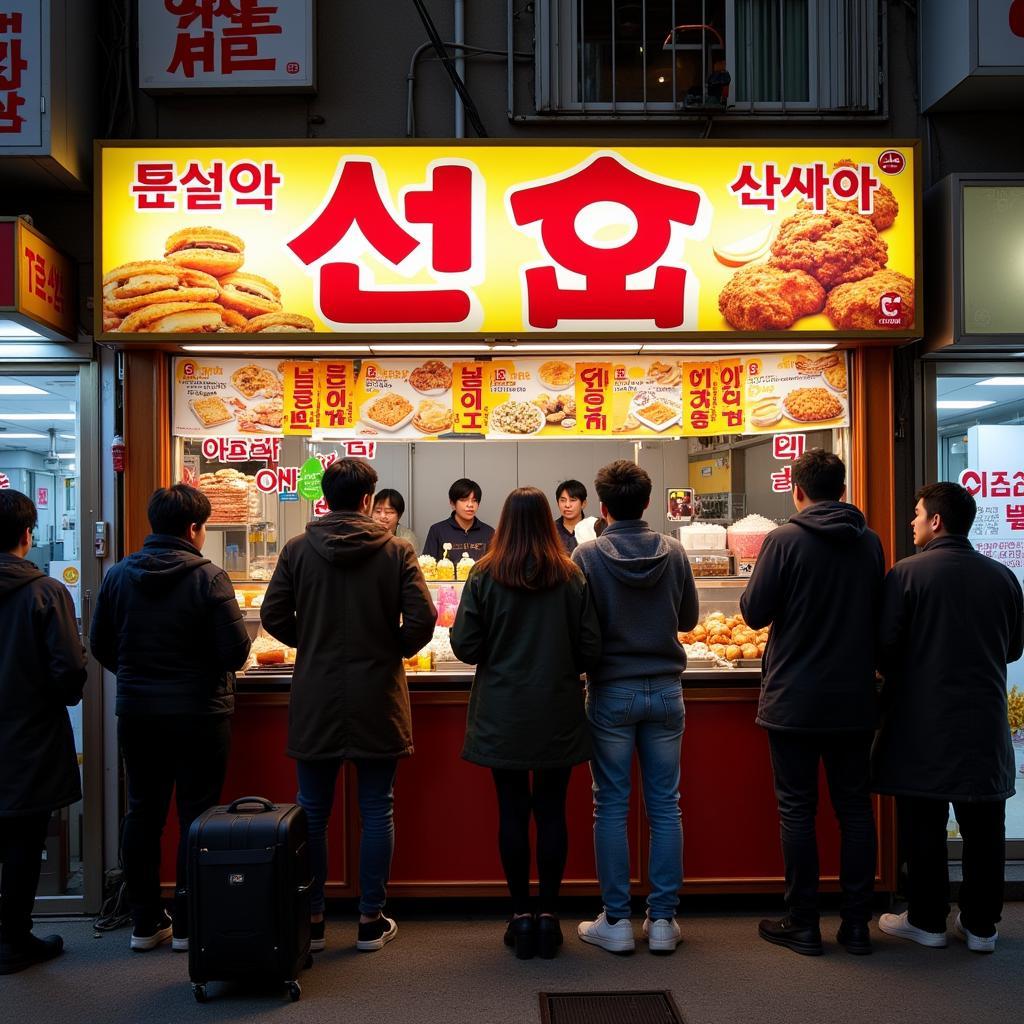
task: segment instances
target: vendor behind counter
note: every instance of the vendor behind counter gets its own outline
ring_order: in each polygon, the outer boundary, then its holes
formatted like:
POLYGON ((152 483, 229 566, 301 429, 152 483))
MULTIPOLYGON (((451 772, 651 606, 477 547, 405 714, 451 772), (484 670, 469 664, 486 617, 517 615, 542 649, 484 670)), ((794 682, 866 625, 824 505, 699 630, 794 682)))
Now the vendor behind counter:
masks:
POLYGON ((443 544, 452 544, 448 558, 457 563, 464 553, 474 560, 479 560, 486 552, 494 534, 492 527, 478 519, 476 514, 482 499, 482 490, 476 482, 465 477, 454 482, 449 489, 449 500, 453 511, 448 518, 432 525, 429 530, 421 553, 439 560, 443 557, 443 544))

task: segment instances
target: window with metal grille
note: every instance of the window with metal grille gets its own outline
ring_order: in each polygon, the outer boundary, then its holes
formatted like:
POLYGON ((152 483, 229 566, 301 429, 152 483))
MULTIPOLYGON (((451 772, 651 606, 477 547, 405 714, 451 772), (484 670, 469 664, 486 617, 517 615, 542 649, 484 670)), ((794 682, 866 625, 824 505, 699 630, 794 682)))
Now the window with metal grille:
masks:
POLYGON ((536 105, 539 112, 642 114, 718 110, 756 113, 875 112, 880 108, 879 3, 875 0, 540 0, 536 4, 536 105))

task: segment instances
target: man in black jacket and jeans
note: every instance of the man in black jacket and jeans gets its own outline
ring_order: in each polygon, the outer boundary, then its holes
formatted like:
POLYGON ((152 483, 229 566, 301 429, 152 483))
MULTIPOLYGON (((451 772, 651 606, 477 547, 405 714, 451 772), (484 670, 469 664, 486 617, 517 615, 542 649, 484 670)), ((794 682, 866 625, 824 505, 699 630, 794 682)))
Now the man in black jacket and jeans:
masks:
POLYGON ((757 723, 767 729, 780 816, 788 914, 780 920, 760 922, 761 938, 806 955, 822 954, 818 904, 819 869, 815 829, 819 762, 824 761, 830 796, 841 830, 840 882, 843 894, 838 941, 854 954, 871 953, 869 930, 876 854, 876 836, 869 789, 869 754, 876 718, 874 643, 885 564, 881 543, 857 508, 845 502, 845 466, 836 455, 815 448, 797 459, 792 470, 793 500, 798 513, 767 537, 739 606, 747 622, 753 629, 773 626, 765 654, 757 723))
POLYGON ((201 555, 211 508, 208 498, 196 489, 180 484, 153 492, 147 511, 152 531, 141 548, 108 571, 99 592, 90 634, 91 653, 117 677, 118 738, 126 766, 128 805, 122 839, 122 855, 133 924, 131 948, 142 952, 156 947, 172 935, 172 924, 160 903, 160 840, 174 789, 180 830, 172 945, 175 950, 188 950, 186 883, 187 833, 194 818, 219 801, 227 766, 230 743, 230 716, 234 708, 234 672, 244 665, 251 643, 227 573, 201 555))
POLYGON ((1015 762, 1007 716, 1007 666, 1024 654, 1024 595, 1012 570, 975 550, 968 538, 976 513, 975 499, 957 483, 936 483, 918 491, 912 530, 920 553, 900 561, 886 576, 878 655, 885 682, 882 692, 883 718, 873 754, 874 788, 896 797, 902 849, 906 858, 908 910, 901 914, 882 914, 878 924, 884 932, 931 947, 945 947, 949 896, 946 825, 951 801, 963 839, 963 877, 955 926, 972 952, 993 953, 1002 906, 1005 859, 1005 803, 1014 793, 1015 762))
POLYGON ((0 865, 0 975, 12 974, 59 955, 64 943, 58 934, 40 938, 32 935, 32 909, 41 868, 41 857, 51 812, 81 799, 80 777, 74 738, 66 707, 79 704, 86 679, 85 652, 80 641, 72 602, 66 588, 26 559, 37 519, 35 506, 27 496, 15 490, 0 490, 0 865))

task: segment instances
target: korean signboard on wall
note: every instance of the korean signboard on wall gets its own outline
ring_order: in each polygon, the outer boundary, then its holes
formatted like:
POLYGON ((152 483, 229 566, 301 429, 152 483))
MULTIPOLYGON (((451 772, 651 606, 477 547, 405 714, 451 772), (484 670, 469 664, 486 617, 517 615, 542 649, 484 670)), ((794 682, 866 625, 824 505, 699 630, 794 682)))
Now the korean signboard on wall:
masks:
POLYGON ((314 85, 314 0, 139 0, 139 87, 145 90, 212 90, 256 88, 266 91, 311 90, 314 85))
MULTIPOLYGON (((606 362, 567 358, 478 361, 305 359, 299 360, 177 358, 174 371, 173 434, 185 437, 270 437, 299 434, 317 439, 432 440, 472 436, 515 441, 551 438, 639 438, 696 436, 706 432, 693 416, 695 400, 703 395, 693 381, 726 379, 718 361, 698 363, 632 357, 606 362)), ((752 355, 724 361, 741 377, 734 401, 727 399, 737 418, 719 433, 777 433, 805 427, 836 428, 850 426, 845 352, 824 355, 752 355)))
POLYGON ((42 142, 42 103, 43 45, 42 6, 38 0, 0 0, 0 155, 6 150, 40 146, 42 142))
POLYGON ((74 340, 77 336, 77 310, 75 302, 75 274, 73 262, 21 218, 0 219, 0 317, 12 320, 27 327, 43 337, 54 339, 61 338, 74 340))
POLYGON ((580 146, 366 144, 343 147, 302 143, 292 145, 238 144, 101 145, 99 330, 106 337, 176 333, 313 331, 344 335, 578 336, 778 335, 911 336, 917 331, 916 147, 875 144, 826 147, 726 145, 624 146, 604 150, 580 146))

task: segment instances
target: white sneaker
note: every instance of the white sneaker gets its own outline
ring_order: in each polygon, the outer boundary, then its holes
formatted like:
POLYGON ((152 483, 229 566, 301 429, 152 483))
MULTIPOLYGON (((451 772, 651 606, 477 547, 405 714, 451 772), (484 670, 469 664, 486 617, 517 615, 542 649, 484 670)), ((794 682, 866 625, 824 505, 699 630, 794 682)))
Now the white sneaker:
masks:
POLYGON ((578 936, 584 942, 595 945, 614 953, 632 953, 636 947, 630 920, 621 918, 613 925, 608 922, 605 912, 602 912, 595 921, 582 921, 578 926, 578 936))
POLYGON ((912 925, 908 919, 908 911, 898 915, 886 913, 881 915, 878 922, 881 931, 902 938, 908 939, 926 947, 943 948, 947 947, 947 937, 945 932, 929 932, 912 925))
POLYGON ((958 911, 955 924, 956 929, 965 939, 968 949, 974 952, 983 953, 990 953, 994 952, 998 935, 998 930, 992 936, 984 937, 978 936, 969 931, 962 923, 961 915, 958 911))
POLYGON ((650 952, 658 954, 673 952, 681 938, 681 930, 675 919, 658 919, 652 920, 646 916, 642 926, 643 935, 648 940, 650 952))

